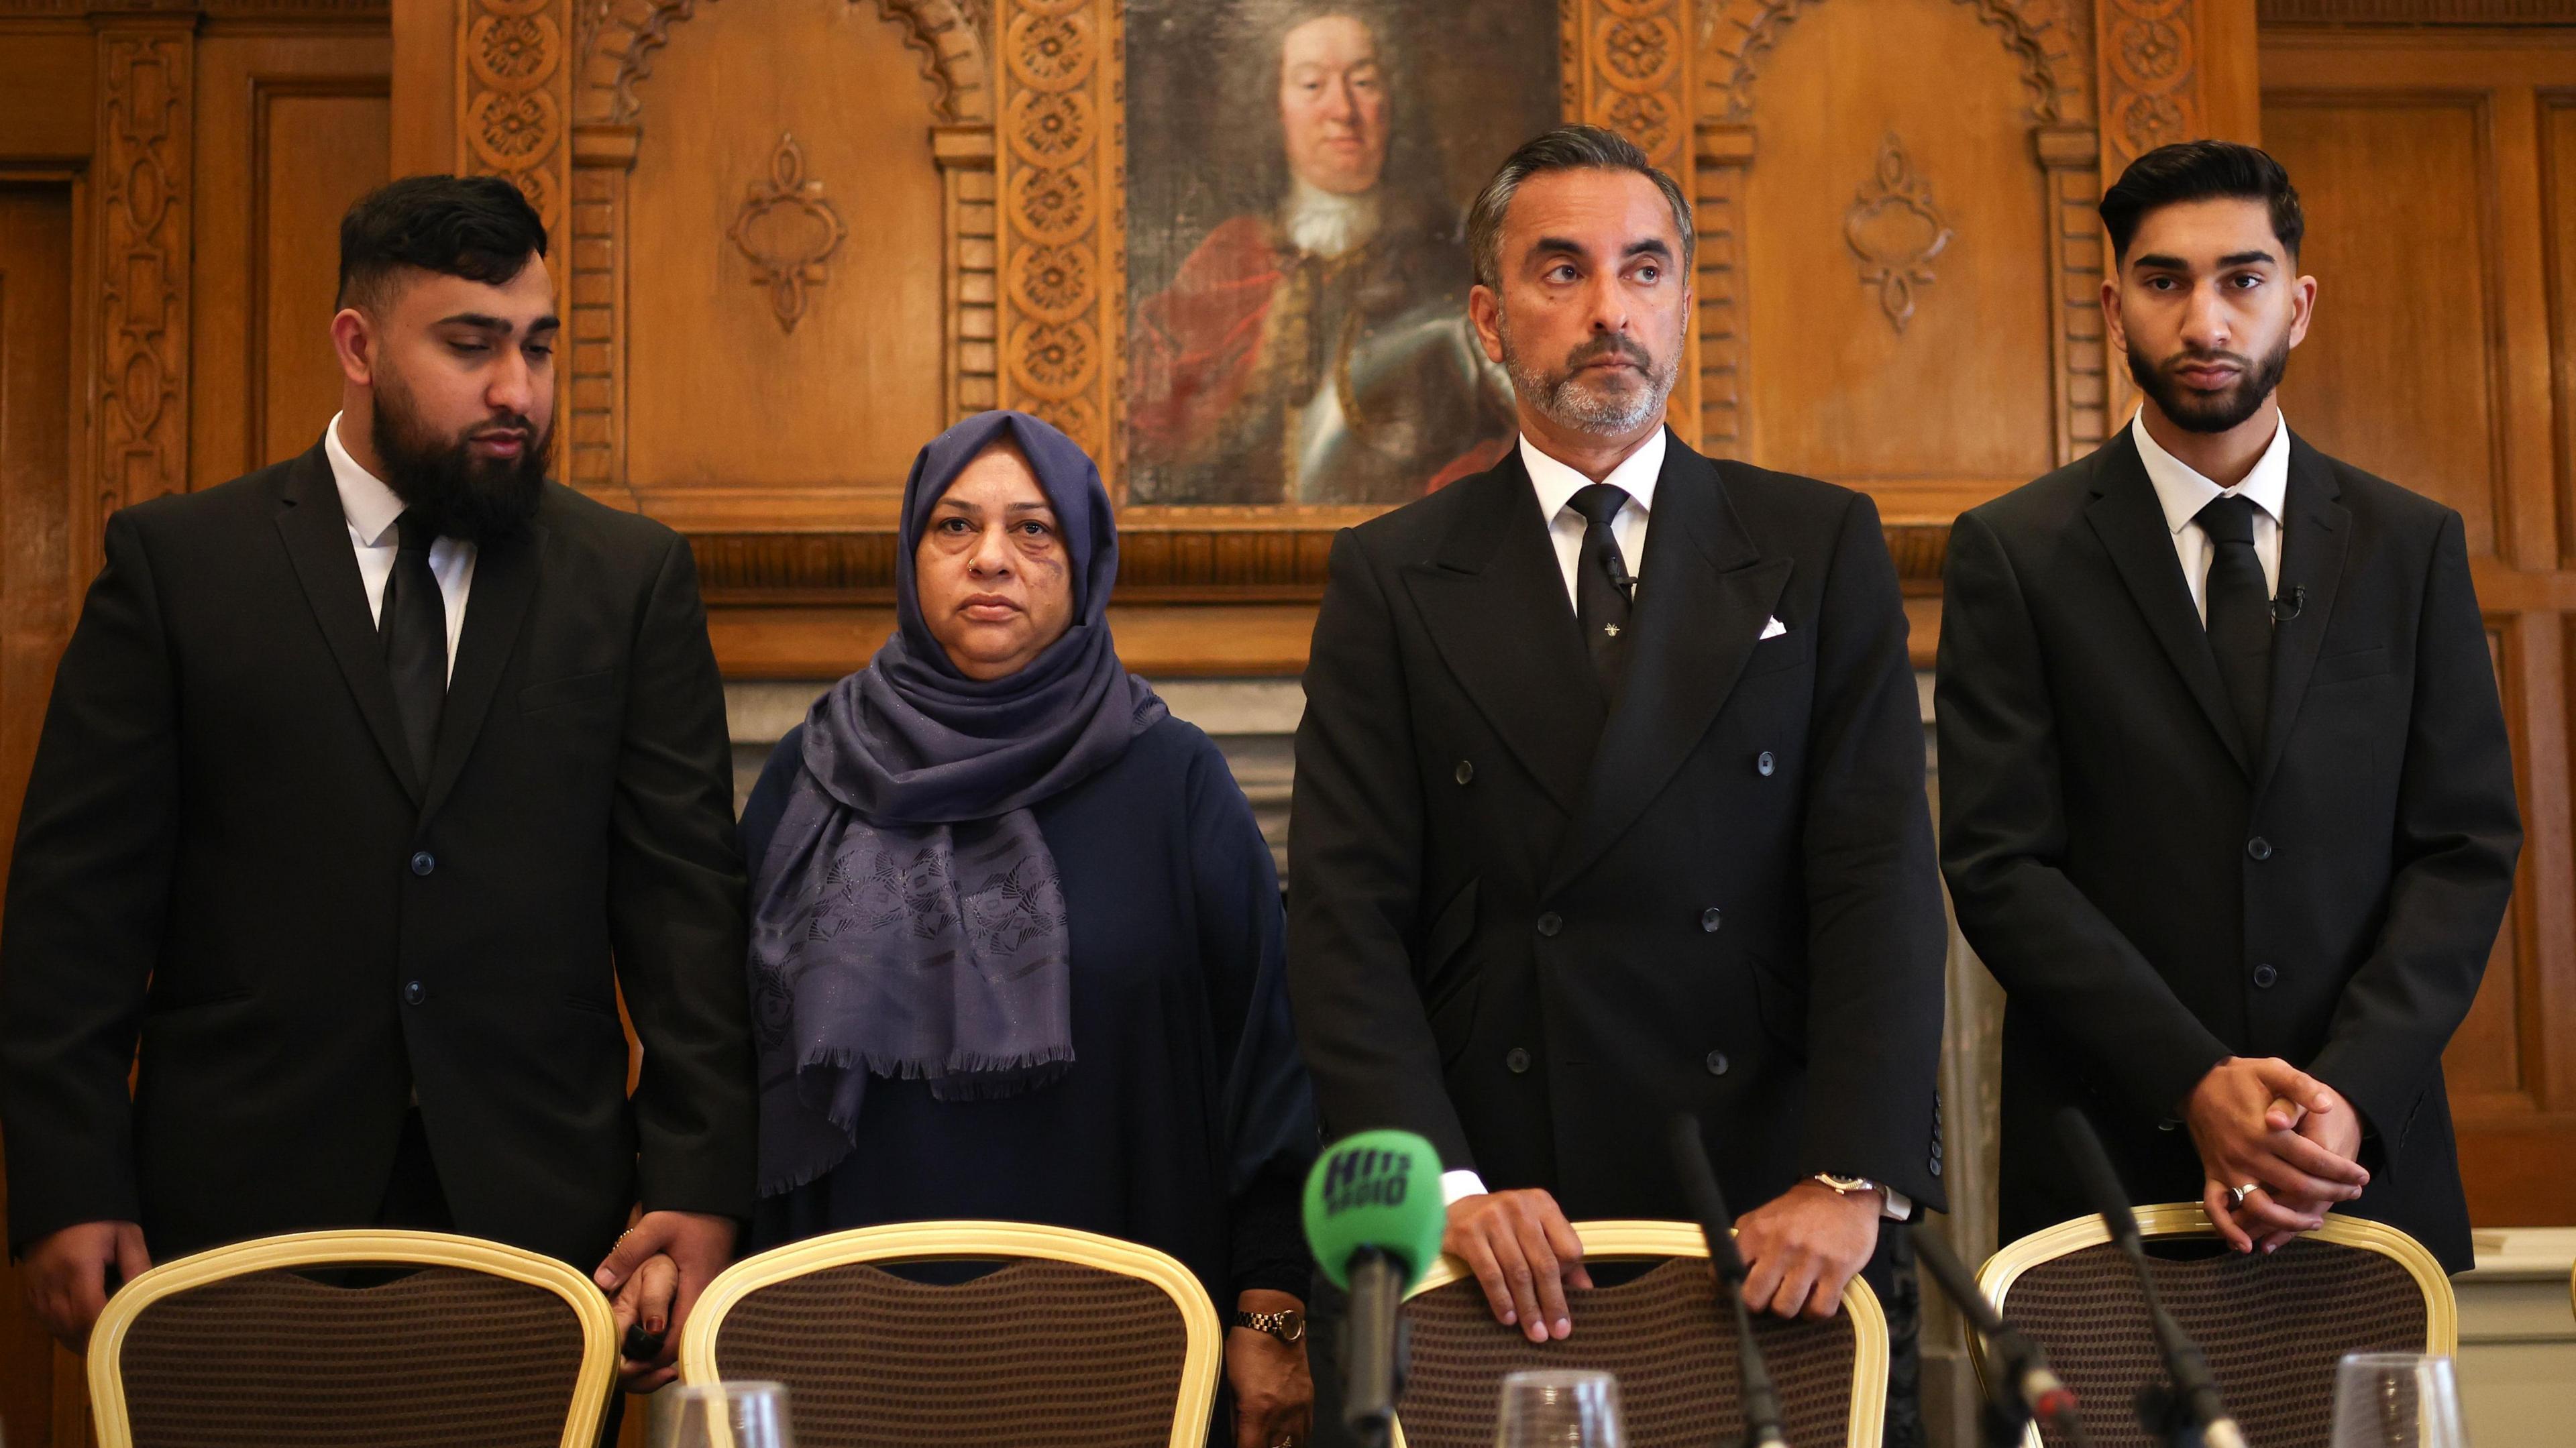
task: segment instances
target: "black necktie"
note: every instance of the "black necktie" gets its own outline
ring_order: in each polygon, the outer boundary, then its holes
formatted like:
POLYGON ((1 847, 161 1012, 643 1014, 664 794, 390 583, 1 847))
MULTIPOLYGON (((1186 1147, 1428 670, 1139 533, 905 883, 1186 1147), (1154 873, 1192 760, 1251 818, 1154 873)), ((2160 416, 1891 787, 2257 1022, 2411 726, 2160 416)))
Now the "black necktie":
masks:
POLYGON ((2271 600, 2263 566, 2253 543, 2254 502, 2241 496, 2223 496, 2207 504, 2194 518, 2214 547, 2205 581, 2206 632, 2250 756, 2261 751, 2266 723, 2272 638, 2271 600))
POLYGON ((443 597, 428 558, 435 534, 416 511, 406 511, 397 521, 399 545, 379 611, 379 628, 403 729, 419 781, 427 781, 447 685, 447 629, 443 597))
POLYGON ((1576 613, 1597 678, 1606 698, 1616 699, 1621 681, 1630 612, 1632 580, 1612 530, 1612 520, 1631 497, 1624 489, 1604 483, 1592 483, 1574 492, 1568 503, 1586 522, 1576 569, 1576 613))

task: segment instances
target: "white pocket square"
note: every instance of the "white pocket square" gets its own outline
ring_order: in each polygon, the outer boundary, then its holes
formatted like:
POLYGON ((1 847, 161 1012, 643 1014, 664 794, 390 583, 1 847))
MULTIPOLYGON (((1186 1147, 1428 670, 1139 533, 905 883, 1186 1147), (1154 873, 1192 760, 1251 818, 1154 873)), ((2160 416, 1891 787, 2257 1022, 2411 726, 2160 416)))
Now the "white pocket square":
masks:
POLYGON ((1775 616, 1769 619, 1760 635, 1757 641, 1783 636, 1788 632, 1787 627, 1775 616))

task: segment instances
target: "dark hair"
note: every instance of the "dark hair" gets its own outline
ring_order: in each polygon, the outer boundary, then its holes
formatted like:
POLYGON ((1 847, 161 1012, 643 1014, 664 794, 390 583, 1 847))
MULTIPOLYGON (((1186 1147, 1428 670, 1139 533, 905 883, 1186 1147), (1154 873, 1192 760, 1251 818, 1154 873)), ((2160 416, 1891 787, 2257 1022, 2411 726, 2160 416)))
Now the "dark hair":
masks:
POLYGON ((544 223, 519 189, 505 178, 422 175, 398 179, 361 197, 344 216, 341 226, 338 307, 379 308, 387 299, 389 282, 399 270, 410 268, 497 285, 508 283, 523 270, 531 256, 544 257, 548 243, 544 223))
POLYGON ((1655 167, 1644 152, 1628 139, 1597 126, 1574 124, 1556 128, 1524 144, 1506 160, 1476 198, 1467 217, 1466 235, 1475 281, 1490 288, 1499 286, 1503 221, 1518 187, 1530 177, 1555 172, 1586 169, 1630 171, 1649 178, 1663 195, 1672 213, 1681 244, 1679 265, 1687 276, 1695 253, 1695 229, 1689 204, 1675 180, 1655 167))
POLYGON ((2136 158, 2102 197, 2098 211, 2113 241, 2115 262, 2125 260, 2130 244, 2146 215, 2160 207, 2215 198, 2245 199, 2266 203, 2272 230, 2292 260, 2299 254, 2305 224, 2297 193, 2281 163, 2259 148, 2216 139, 2163 145, 2136 158))

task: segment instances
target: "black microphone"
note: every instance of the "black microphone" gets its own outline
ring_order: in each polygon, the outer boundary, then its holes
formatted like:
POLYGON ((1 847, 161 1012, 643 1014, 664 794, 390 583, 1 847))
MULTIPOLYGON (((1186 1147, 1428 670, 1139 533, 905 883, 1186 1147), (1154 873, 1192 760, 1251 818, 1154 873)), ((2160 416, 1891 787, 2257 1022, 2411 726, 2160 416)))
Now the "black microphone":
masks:
POLYGON ((1703 1232, 1712 1264, 1723 1283, 1735 1322, 1742 1407, 1747 1448, 1787 1448, 1778 1397, 1757 1343, 1741 1290, 1748 1273, 1734 1244, 1732 1222, 1695 1117, 1686 1113, 1675 1116, 1670 1129, 1671 1156, 1686 1199, 1703 1232))
POLYGON ((2131 1204, 2092 1125, 2079 1108, 2069 1106, 2058 1113, 2058 1132, 2079 1184, 2105 1222, 2114 1242, 2134 1265, 2172 1387, 2165 1413, 2154 1412, 2156 1405, 2142 1397, 2141 1416, 2150 1431, 2164 1433, 2180 1445, 2196 1440, 2208 1448, 2247 1448, 2242 1432, 2226 1411, 2204 1355, 2160 1304, 2131 1204))
POLYGON ((1916 1257, 1948 1299, 1986 1341, 1988 1358, 1997 1371, 1987 1391, 1988 1405, 1985 1420, 1989 1448, 2019 1448, 2034 1417, 2073 1448, 2087 1448, 2088 1441, 2077 1411, 2077 1396, 2052 1372, 2041 1349, 2002 1319, 1973 1278, 1941 1240, 1927 1233, 1915 1234, 1916 1257))
POLYGON ((1327 1277, 1350 1294, 1346 1322, 1344 1420, 1360 1443, 1378 1448, 1389 1442, 1404 1373, 1407 1334, 1399 1310, 1403 1294, 1419 1281, 1439 1256, 1446 1217, 1438 1189, 1442 1168, 1432 1144, 1414 1133, 1383 1129, 1351 1135, 1323 1151, 1309 1173, 1302 1215, 1310 1248, 1327 1277))

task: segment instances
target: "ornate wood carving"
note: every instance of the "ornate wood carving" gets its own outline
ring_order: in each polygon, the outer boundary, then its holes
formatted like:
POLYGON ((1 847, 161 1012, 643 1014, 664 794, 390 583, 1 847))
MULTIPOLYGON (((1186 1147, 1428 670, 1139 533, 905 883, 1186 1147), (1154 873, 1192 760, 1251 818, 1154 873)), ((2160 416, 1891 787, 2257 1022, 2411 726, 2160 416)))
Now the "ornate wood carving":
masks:
POLYGON ((727 237, 753 265, 753 283, 769 290, 772 313, 784 331, 792 332, 810 305, 809 289, 828 281, 827 261, 847 236, 847 226, 825 196, 822 182, 805 177, 803 153, 791 133, 782 133, 765 179, 748 185, 745 203, 728 228, 727 237))
POLYGON ((552 231, 561 233, 568 176, 568 67, 565 63, 567 0, 468 0, 458 6, 458 66, 461 168, 467 174, 504 176, 520 188, 552 231))
POLYGON ((570 481, 585 488, 602 489, 622 483, 624 476, 623 391, 624 369, 618 321, 625 294, 624 226, 627 182, 639 138, 633 127, 585 126, 575 130, 566 327, 570 340, 565 455, 570 481))
POLYGON ((953 421, 996 406, 999 396, 999 299, 995 151, 995 138, 990 125, 939 127, 933 132, 933 152, 942 174, 946 257, 947 381, 946 414, 953 421))
MULTIPOLYGON (((100 529, 118 507, 186 488, 186 458, 193 51, 193 15, 177 20, 104 22, 97 39, 99 147, 93 173, 99 178, 97 249, 100 295, 96 510, 85 525, 100 529)), ((91 531, 86 546, 94 558, 99 534, 91 531)))
POLYGON ((2097 42, 2102 92, 2101 127, 2106 175, 2154 147, 2202 134, 2194 44, 2195 0, 2099 0, 2097 42))
MULTIPOLYGON (((1627 137, 1681 184, 1684 196, 1694 196, 1697 149, 1691 109, 1694 47, 1689 38, 1690 10, 1679 0, 1572 0, 1563 10, 1566 97, 1571 114, 1627 137)), ((1677 428, 1697 441, 1703 418, 1700 342, 1694 334, 1669 410, 1677 428)))
POLYGON ((1931 265, 1955 235, 1933 200, 1929 183, 1918 175, 1897 137, 1891 132, 1882 142, 1871 179, 1861 187, 1845 217, 1844 238, 1859 262, 1859 281, 1878 290, 1880 309, 1900 334, 1916 309, 1914 288, 1936 280, 1931 265))
MULTIPOLYGON (((694 16, 700 0, 582 0, 576 15, 580 74, 576 88, 575 113, 580 122, 633 124, 641 114, 638 85, 649 76, 653 53, 669 42, 671 27, 694 16)), ((935 87, 932 118, 943 125, 991 121, 991 93, 980 12, 970 0, 875 0, 881 17, 904 26, 905 43, 923 56, 923 76, 935 87)))
POLYGON ((998 229, 996 263, 1003 303, 998 322, 1000 404, 1031 412, 1058 426, 1115 474, 1121 360, 1116 342, 1125 326, 1121 6, 1114 0, 1004 0, 994 19, 1002 64, 996 74, 998 229))
POLYGON ((2098 293, 2106 270, 2106 240, 2096 211, 2100 188, 2098 134, 2091 126, 2040 127, 2035 133, 2035 150, 2046 177, 2049 218, 2049 261, 2054 322, 2051 339, 2057 427, 2055 458, 2062 465, 2086 454, 2105 438, 2111 412, 2111 366, 2098 293))
MULTIPOLYGON (((1746 440, 1742 405, 1749 364, 1749 333, 1739 270, 1744 198, 1755 151, 1755 83, 1784 34, 1801 13, 1827 0, 1707 0, 1701 35, 1696 201, 1701 250, 1697 276, 1701 446, 1712 453, 1729 454, 1746 440)), ((2043 138, 2058 131, 2089 136, 2095 96, 2084 0, 1957 0, 1997 34, 2021 66, 2043 167, 2049 175, 2052 289, 2065 308, 2054 331, 2060 461, 2100 440, 2104 390, 2099 321, 2093 296, 2100 274, 2096 224, 2088 218, 2099 181, 2094 159, 2070 160, 2063 146, 2051 151, 2043 138), (2086 208, 2078 236, 2075 208, 2086 208)), ((2192 0, 2140 0, 2144 3, 2189 4, 2192 0)))

